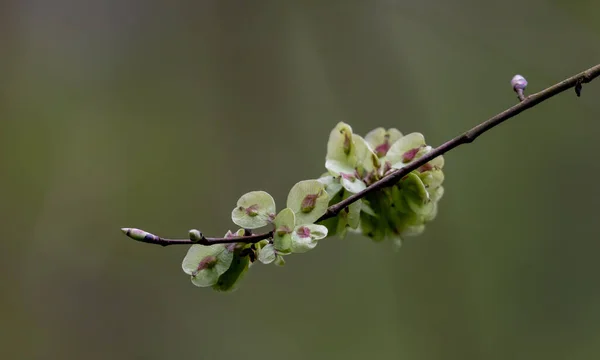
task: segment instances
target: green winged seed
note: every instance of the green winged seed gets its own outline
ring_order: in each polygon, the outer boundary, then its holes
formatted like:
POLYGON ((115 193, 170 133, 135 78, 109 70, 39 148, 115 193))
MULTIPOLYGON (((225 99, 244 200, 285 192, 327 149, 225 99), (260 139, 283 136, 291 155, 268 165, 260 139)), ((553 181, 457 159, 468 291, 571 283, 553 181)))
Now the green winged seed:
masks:
POLYGON ((317 241, 326 237, 328 232, 327 228, 325 226, 312 224, 304 225, 297 226, 292 234, 292 253, 302 253, 312 249, 317 246, 317 241))
POLYGON ((392 168, 399 169, 405 166, 414 160, 420 152, 422 148, 426 146, 424 136, 419 133, 410 133, 397 140, 390 148, 386 156, 386 160, 391 164, 392 168))
POLYGON ((379 169, 381 165, 378 157, 368 143, 361 136, 354 134, 353 139, 355 145, 356 151, 357 163, 356 168, 361 171, 370 172, 375 171, 379 169))
POLYGON ((293 211, 295 215, 295 225, 307 224, 312 223, 322 216, 327 211, 329 200, 329 196, 325 189, 323 184, 317 180, 305 180, 297 183, 293 186, 288 195, 287 202, 287 207, 293 211))
POLYGON ((295 215, 292 209, 288 208, 285 208, 276 215, 274 222, 274 227, 275 225, 273 240, 273 244, 275 249, 279 252, 286 254, 291 252, 291 234, 295 226, 295 215))
POLYGON ((407 203, 410 208, 415 214, 423 216, 427 216, 432 213, 435 209, 435 202, 421 199, 419 196, 414 193, 410 192, 405 192, 404 195, 406 198, 407 203))
POLYGON ((253 191, 243 195, 238 201, 237 206, 232 211, 232 221, 237 225, 243 228, 250 229, 260 228, 271 222, 275 215, 275 202, 271 195, 263 191, 253 191))
POLYGON ((225 244, 219 244, 208 246, 196 244, 190 247, 182 263, 182 267, 183 271, 191 276, 192 283, 197 286, 202 287, 210 286, 216 283, 219 277, 229 269, 233 258, 233 254, 225 244))
MULTIPOLYGON (((362 201, 359 200, 351 204, 347 207, 341 210, 337 216, 339 220, 337 223, 337 227, 335 232, 341 239, 345 238, 348 229, 356 230, 360 223, 360 216, 362 204, 362 201)), ((352 194, 348 192, 344 192, 344 200, 352 194)))
POLYGON ((444 167, 445 161, 444 157, 441 155, 426 163, 429 165, 436 168, 441 169, 444 167))
POLYGON ((394 190, 392 190, 392 196, 395 200, 397 210, 406 211, 404 204, 408 205, 408 208, 417 215, 426 216, 430 214, 434 211, 434 203, 429 196, 429 193, 421 179, 415 172, 412 172, 406 176, 399 185, 401 187, 400 192, 402 200, 398 201, 398 196, 394 190))
POLYGON ((250 264, 249 257, 240 255, 240 249, 234 253, 231 265, 228 270, 219 277, 217 281, 213 286, 213 289, 217 291, 227 292, 228 291, 234 291, 241 280, 247 272, 250 264))
POLYGON ((259 250, 258 255, 258 260, 264 264, 269 264, 275 261, 277 256, 277 254, 273 244, 269 244, 259 250))
POLYGON ((401 187, 403 190, 407 190, 414 193, 416 195, 424 202, 429 200, 429 194, 425 185, 417 173, 413 171, 404 178, 401 183, 401 187))
POLYGON ((353 172, 357 161, 356 157, 355 148, 352 137, 352 128, 347 124, 340 122, 336 126, 331 132, 329 138, 327 146, 326 164, 325 166, 332 174, 337 175, 341 172, 349 173, 353 172))
POLYGON ((354 194, 359 192, 365 189, 367 186, 363 181, 351 175, 347 175, 343 174, 341 178, 341 183, 344 188, 345 189, 349 192, 354 194))
POLYGON ((429 222, 433 220, 434 220, 437 215, 438 209, 438 202, 432 201, 431 204, 431 209, 425 214, 423 214, 423 218, 425 222, 429 222))
POLYGON ((436 202, 440 200, 443 196, 444 192, 444 190, 443 186, 440 186, 436 188, 432 188, 428 189, 429 194, 432 201, 436 202))
POLYGON ((364 212, 369 215, 376 217, 377 215, 370 205, 370 204, 366 199, 362 199, 358 201, 361 202, 361 211, 364 212))
POLYGON ((342 213, 346 213, 346 219, 348 226, 352 229, 357 229, 360 223, 360 214, 362 207, 362 201, 359 200, 353 203, 346 208, 348 210, 342 210, 342 213))
POLYGON ((334 197, 343 187, 340 181, 340 176, 335 176, 326 174, 317 179, 321 183, 325 186, 325 190, 328 194, 330 199, 334 197))
POLYGON ((365 137, 366 142, 367 142, 379 158, 385 157, 388 151, 393 144, 399 139, 403 136, 401 132, 394 128, 391 128, 386 131, 384 128, 380 127, 369 132, 365 137))
POLYGON ((423 171, 419 174, 420 178, 427 188, 435 188, 440 186, 443 182, 445 177, 443 171, 437 168, 431 168, 433 169, 423 171))
MULTIPOLYGON (((338 224, 340 221, 340 216, 333 216, 320 222, 317 224, 325 226, 328 230, 328 236, 333 236, 338 235, 337 232, 338 224)), ((336 204, 343 200, 343 196, 346 191, 340 191, 333 197, 329 201, 329 206, 336 204)))
POLYGON ((415 236, 419 235, 423 233, 425 229, 425 225, 424 224, 420 224, 418 225, 408 226, 402 231, 401 236, 415 236))
POLYGON ((390 199, 391 203, 390 206, 393 207, 394 211, 405 213, 410 212, 411 210, 407 203, 405 198, 402 194, 407 190, 401 189, 399 185, 397 185, 390 188, 390 199))
POLYGON ((375 241, 380 241, 384 240, 385 236, 385 227, 381 225, 384 223, 378 218, 368 215, 365 213, 361 213, 361 219, 359 228, 362 234, 370 238, 375 241))
POLYGON ((285 260, 282 255, 277 255, 276 260, 275 258, 274 264, 277 266, 284 266, 285 264, 285 260))

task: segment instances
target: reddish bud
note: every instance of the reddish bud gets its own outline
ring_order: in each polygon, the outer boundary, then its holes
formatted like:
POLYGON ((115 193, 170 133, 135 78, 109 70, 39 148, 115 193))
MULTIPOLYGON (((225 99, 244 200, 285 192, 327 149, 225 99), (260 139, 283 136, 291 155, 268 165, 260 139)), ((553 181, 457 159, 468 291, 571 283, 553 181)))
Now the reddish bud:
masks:
POLYGON ((341 177, 345 179, 350 181, 354 181, 356 178, 355 176, 351 174, 341 173, 340 172, 341 177))
POLYGON ((300 226, 296 231, 297 235, 304 238, 309 237, 311 233, 309 228, 304 226, 300 226))
POLYGON ((303 213, 307 213, 312 211, 315 207, 316 205, 316 201, 318 197, 318 194, 308 194, 303 200, 301 204, 301 210, 303 213))
POLYGON ((388 141, 386 139, 385 143, 379 145, 375 148, 375 152, 378 157, 382 157, 386 155, 390 147, 391 147, 388 141))
POLYGON ((423 165, 418 169, 420 173, 421 172, 424 172, 429 171, 433 169, 433 166, 431 164, 427 163, 423 165))
POLYGON ((278 236, 283 236, 292 232, 292 230, 287 226, 284 225, 280 227, 276 230, 278 236))
POLYGON ((214 256, 207 256, 201 260, 196 270, 192 275, 192 276, 196 276, 198 272, 202 271, 202 270, 211 268, 215 266, 217 262, 217 258, 214 256))
POLYGON ((258 215, 258 205, 256 204, 253 205, 245 209, 246 214, 249 216, 253 217, 258 215))
POLYGON ((409 150, 403 154, 402 159, 403 163, 407 163, 413 160, 420 149, 420 147, 418 147, 410 150, 409 150))
POLYGON ((344 132, 344 139, 343 150, 346 155, 347 155, 350 153, 351 149, 351 138, 350 134, 347 133, 349 132, 344 132))

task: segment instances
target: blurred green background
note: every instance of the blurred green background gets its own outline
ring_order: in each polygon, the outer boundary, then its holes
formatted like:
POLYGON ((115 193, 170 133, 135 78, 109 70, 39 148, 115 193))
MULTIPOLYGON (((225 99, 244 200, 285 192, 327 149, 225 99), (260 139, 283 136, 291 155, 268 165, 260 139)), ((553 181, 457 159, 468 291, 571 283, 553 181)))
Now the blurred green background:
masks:
POLYGON ((138 227, 167 237, 185 237, 191 227, 216 237, 233 228, 229 213, 242 193, 260 188, 273 194, 280 210, 293 183, 322 174, 328 133, 338 121, 346 121, 361 135, 378 126, 423 132, 431 145, 437 145, 517 102, 508 82, 516 72, 528 77, 530 94, 600 62, 598 2, 589 0, 471 1, 465 0, 267 1, 11 0, 0 3, 0 357, 13 359, 591 359, 600 353, 600 308, 598 219, 598 176, 600 81, 584 87, 581 99, 570 91, 525 113, 446 156, 446 192, 439 215, 422 236, 409 239, 397 254, 390 243, 375 244, 359 236, 323 240, 315 251, 289 258, 286 268, 255 266, 235 294, 222 294, 194 287, 180 268, 187 247, 160 247, 134 242, 118 231, 123 226, 138 227))

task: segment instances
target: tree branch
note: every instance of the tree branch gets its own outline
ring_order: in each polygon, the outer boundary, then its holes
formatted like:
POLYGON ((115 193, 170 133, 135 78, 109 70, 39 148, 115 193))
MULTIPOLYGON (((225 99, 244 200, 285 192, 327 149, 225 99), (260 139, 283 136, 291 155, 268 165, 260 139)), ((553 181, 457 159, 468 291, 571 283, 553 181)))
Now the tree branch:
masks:
MULTIPOLYGON (((519 93, 520 103, 511 107, 478 125, 466 132, 448 141, 400 169, 392 172, 363 190, 329 207, 324 215, 319 218, 316 223, 336 216, 340 211, 371 193, 396 184, 405 176, 435 158, 463 144, 471 143, 478 137, 487 131, 528 109, 529 109, 550 98, 569 89, 574 88, 577 96, 581 96, 582 84, 588 83, 600 75, 600 64, 566 79, 537 93, 524 97, 521 90, 519 93)), ((203 236, 198 240, 184 239, 167 239, 136 229, 126 229, 122 231, 134 239, 143 242, 165 246, 172 245, 185 245, 198 244, 207 245, 231 243, 255 243, 265 239, 273 238, 273 231, 259 234, 238 237, 218 238, 207 238, 203 236), (143 233, 135 233, 139 230, 143 233)))
POLYGON ((327 211, 317 222, 336 216, 341 210, 370 193, 395 184, 412 171, 418 168, 437 157, 463 144, 470 143, 485 132, 528 109, 550 98, 571 88, 575 87, 577 95, 580 96, 581 88, 582 84, 591 82, 595 78, 600 76, 600 63, 598 65, 562 81, 537 93, 527 96, 519 103, 487 120, 464 133, 446 142, 425 155, 417 159, 403 168, 395 171, 361 191, 329 207, 327 211))

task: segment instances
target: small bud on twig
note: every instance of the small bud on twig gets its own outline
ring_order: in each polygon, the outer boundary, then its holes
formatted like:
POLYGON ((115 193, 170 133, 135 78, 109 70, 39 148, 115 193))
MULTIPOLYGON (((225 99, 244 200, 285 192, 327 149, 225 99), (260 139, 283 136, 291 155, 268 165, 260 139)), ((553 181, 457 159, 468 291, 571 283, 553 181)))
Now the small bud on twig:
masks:
POLYGON ((512 78, 511 83, 513 89, 517 94, 520 101, 521 101, 525 100, 524 91, 524 90, 527 86, 528 83, 526 79, 522 76, 517 74, 512 78))
POLYGON ((135 240, 144 242, 146 241, 160 239, 157 236, 140 229, 134 228, 122 228, 121 230, 129 237, 135 240))
POLYGON ((195 242, 201 241, 204 238, 202 234, 199 230, 193 229, 191 230, 189 230, 189 239, 195 242))

